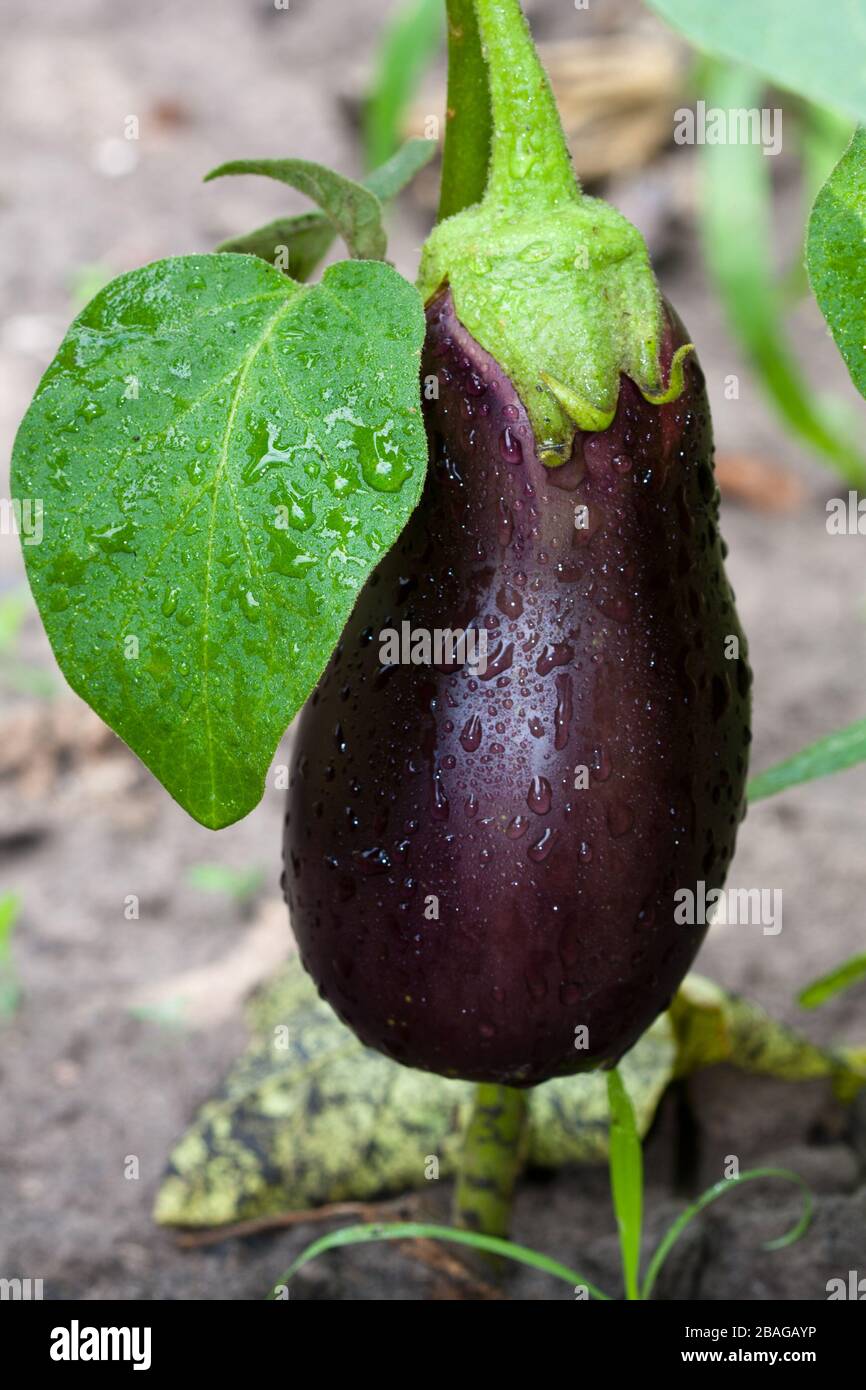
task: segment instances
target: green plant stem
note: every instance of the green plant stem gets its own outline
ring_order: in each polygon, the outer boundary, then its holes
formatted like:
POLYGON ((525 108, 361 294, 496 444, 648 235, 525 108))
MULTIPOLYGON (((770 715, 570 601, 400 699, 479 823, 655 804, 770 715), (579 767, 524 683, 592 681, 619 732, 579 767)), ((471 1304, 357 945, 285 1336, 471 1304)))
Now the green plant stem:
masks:
POLYGON ((527 1106, 526 1092, 494 1084, 479 1084, 474 1097, 473 1107, 464 1136, 454 1200, 454 1221, 458 1227, 488 1236, 504 1238, 509 1234, 513 1193, 522 1164, 527 1106))
POLYGON ((487 197, 511 210, 530 204, 535 208, 554 207, 563 202, 577 202, 581 196, 549 80, 541 65, 518 0, 474 0, 479 29, 488 69, 493 125, 491 163, 487 197))
POLYGON ((480 201, 486 189, 492 136, 492 123, 486 63, 483 56, 473 0, 446 0, 448 28, 448 81, 446 123, 438 221, 443 220, 480 201))

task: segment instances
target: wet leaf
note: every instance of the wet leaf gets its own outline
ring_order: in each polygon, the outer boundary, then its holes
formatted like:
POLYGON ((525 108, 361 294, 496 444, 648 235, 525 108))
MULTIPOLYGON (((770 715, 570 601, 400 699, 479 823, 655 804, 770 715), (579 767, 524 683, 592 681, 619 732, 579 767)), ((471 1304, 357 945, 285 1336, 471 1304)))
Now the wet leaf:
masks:
POLYGON ((277 741, 316 683, 370 570, 395 541, 420 496, 427 457, 417 381, 425 318, 418 292, 382 262, 343 262, 328 269, 320 285, 301 287, 255 257, 213 254, 160 262, 117 279, 97 296, 70 329, 20 428, 13 458, 13 494, 44 500, 43 542, 24 547, 28 577, 60 666, 70 684, 132 748, 191 815, 213 829, 237 820, 257 804, 277 741))
POLYGON ((866 129, 856 130, 847 150, 818 194, 810 217, 807 244, 807 268, 816 298, 860 395, 866 396, 866 267, 863 250, 866 239, 866 129))

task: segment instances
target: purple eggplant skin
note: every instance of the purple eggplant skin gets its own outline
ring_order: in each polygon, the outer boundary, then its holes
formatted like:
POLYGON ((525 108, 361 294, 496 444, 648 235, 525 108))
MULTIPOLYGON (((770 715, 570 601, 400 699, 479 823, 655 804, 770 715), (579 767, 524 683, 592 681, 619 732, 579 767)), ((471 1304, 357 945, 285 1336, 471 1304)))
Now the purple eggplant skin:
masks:
MULTIPOLYGON (((708 400, 694 353, 686 360, 684 393, 671 405, 650 405, 625 377, 611 427, 577 435, 568 462, 554 469, 540 461, 524 407, 496 362, 460 325, 447 288, 430 305, 421 379, 438 379, 439 396, 424 403, 431 462, 424 497, 397 544, 370 577, 326 671, 300 717, 293 749, 284 843, 284 886, 303 963, 334 1010, 362 1041, 406 1065, 455 1077, 522 1087, 616 1061, 667 1006, 700 946, 706 927, 675 922, 677 889, 722 886, 744 809, 751 677, 722 557, 708 400), (379 634, 408 620, 413 631, 483 626, 490 642, 483 677, 462 666, 381 665, 379 634)), ((675 315, 665 307, 662 368, 687 336, 675 315)))

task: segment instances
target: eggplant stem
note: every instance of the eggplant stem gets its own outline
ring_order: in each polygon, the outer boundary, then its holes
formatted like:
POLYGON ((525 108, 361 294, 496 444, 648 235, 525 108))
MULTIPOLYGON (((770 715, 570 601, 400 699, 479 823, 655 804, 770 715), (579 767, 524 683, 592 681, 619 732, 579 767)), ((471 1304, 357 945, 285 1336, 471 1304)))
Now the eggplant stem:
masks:
POLYGON ((537 55, 530 31, 518 0, 474 0, 484 57, 487 63, 493 121, 492 155, 486 199, 507 208, 527 207, 548 208, 579 201, 581 195, 550 83, 537 55))
POLYGON ((454 1222, 459 1228, 506 1239, 510 1231, 512 1203, 517 1180, 523 1164, 527 1126, 528 1101, 526 1092, 501 1085, 482 1083, 476 1088, 472 1110, 464 1133, 454 1198, 454 1222))

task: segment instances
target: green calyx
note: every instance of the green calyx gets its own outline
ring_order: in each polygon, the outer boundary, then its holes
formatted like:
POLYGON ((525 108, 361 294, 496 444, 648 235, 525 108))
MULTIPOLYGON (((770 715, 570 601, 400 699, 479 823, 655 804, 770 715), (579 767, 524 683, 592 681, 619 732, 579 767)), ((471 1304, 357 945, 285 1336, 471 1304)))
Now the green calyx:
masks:
POLYGON ((664 318, 659 293, 642 235, 612 206, 582 193, 573 172, 555 103, 517 0, 475 0, 474 8, 487 69, 493 128, 488 183, 483 200, 438 223, 425 247, 417 284, 426 302, 449 285, 459 320, 508 374, 527 409, 544 462, 553 465, 566 461, 576 430, 603 430, 614 418, 622 373, 632 378, 647 400, 660 405, 677 398, 683 387, 683 362, 692 345, 679 349, 665 382, 659 360, 664 318))
POLYGON ((546 463, 564 462, 576 430, 604 430, 614 420, 622 373, 634 380, 647 400, 660 405, 678 397, 683 387, 683 361, 691 346, 678 350, 667 382, 663 381, 659 359, 662 324, 661 301, 642 237, 616 210, 595 198, 579 197, 554 209, 514 211, 486 200, 438 225, 425 247, 418 287, 428 302, 447 282, 461 323, 504 368, 525 405, 546 463))

